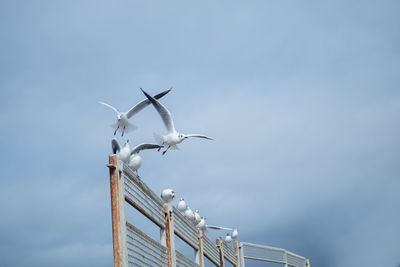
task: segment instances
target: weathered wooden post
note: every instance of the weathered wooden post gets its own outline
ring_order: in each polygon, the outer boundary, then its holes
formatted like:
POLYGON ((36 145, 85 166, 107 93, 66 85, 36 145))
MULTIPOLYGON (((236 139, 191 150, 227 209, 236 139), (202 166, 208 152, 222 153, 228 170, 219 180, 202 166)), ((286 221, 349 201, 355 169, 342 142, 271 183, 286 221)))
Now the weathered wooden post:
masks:
POLYGON ((176 259, 175 250, 174 237, 173 216, 172 206, 167 205, 169 204, 164 204, 165 222, 165 234, 167 253, 168 263, 168 267, 175 267, 176 265, 176 259))
POLYGON ((114 267, 120 267, 127 266, 126 234, 125 210, 124 207, 124 182, 120 178, 120 172, 118 168, 117 156, 114 153, 109 156, 109 164, 106 166, 109 167, 110 173, 110 183, 111 203, 112 227, 113 245, 114 267))
POLYGON ((221 239, 219 238, 216 239, 216 244, 219 249, 220 263, 219 267, 220 265, 220 267, 224 267, 224 258, 223 249, 221 241, 221 239))
POLYGON ((198 249, 195 253, 195 262, 201 266, 199 267, 204 267, 204 261, 203 248, 202 237, 202 233, 200 229, 196 229, 198 230, 198 249))

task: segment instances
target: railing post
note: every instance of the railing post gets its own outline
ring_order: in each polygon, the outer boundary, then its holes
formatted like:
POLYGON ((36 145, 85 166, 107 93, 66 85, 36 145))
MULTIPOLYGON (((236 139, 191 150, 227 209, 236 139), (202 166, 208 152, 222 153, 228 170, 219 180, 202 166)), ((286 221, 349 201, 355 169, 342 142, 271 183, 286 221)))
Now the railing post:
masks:
POLYGON ((310 267, 310 262, 308 258, 306 261, 306 266, 309 267, 310 267))
POLYGON ((243 250, 243 244, 240 244, 239 247, 240 264, 240 267, 245 267, 244 253, 243 250))
POLYGON ((219 249, 220 261, 220 267, 224 267, 224 258, 223 249, 221 241, 221 239, 219 238, 216 239, 216 244, 219 249))
POLYGON ((284 267, 288 267, 287 260, 287 253, 285 249, 284 254, 284 267))
POLYGON ((204 262, 203 247, 202 238, 202 234, 200 229, 196 229, 198 230, 198 249, 195 253, 195 263, 199 264, 200 267, 204 267, 204 262))
POLYGON ((236 239, 234 242, 234 248, 236 259, 236 267, 239 267, 240 266, 239 257, 238 241, 236 239))
POLYGON ((125 203, 124 196, 124 182, 120 179, 121 177, 117 159, 117 157, 114 153, 109 156, 109 164, 106 166, 109 167, 110 173, 110 182, 111 204, 112 226, 113 246, 114 266, 117 267, 127 266, 126 234, 126 226, 124 204, 125 203))
POLYGON ((175 250, 174 237, 173 216, 173 214, 172 207, 167 204, 164 204, 165 222, 165 231, 166 243, 167 253, 168 263, 168 267, 175 267, 176 265, 176 259, 175 250))

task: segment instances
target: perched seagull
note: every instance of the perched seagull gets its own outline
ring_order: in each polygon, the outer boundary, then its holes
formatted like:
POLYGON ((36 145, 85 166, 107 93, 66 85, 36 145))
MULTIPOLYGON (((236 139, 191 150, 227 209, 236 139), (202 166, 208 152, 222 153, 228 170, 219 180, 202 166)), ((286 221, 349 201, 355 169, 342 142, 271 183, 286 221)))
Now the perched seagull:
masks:
POLYGON ((201 221, 201 217, 198 210, 197 209, 194 213, 195 218, 194 223, 196 225, 201 221))
POLYGON ((195 226, 204 232, 205 230, 206 232, 207 227, 206 226, 206 218, 201 218, 200 222, 195 226))
POLYGON ((114 154, 117 154, 118 159, 119 159, 125 163, 128 162, 129 158, 131 154, 131 148, 130 150, 129 140, 127 140, 123 148, 121 149, 119 144, 117 140, 115 138, 113 139, 112 140, 112 150, 114 154))
POLYGON ((161 196, 162 200, 166 203, 170 202, 175 196, 174 191, 171 189, 164 189, 162 192, 161 196))
POLYGON ((141 144, 137 146, 133 149, 131 151, 128 139, 124 146, 121 150, 121 148, 116 138, 112 139, 112 149, 114 154, 117 154, 117 157, 125 163, 129 162, 128 163, 128 166, 138 174, 138 170, 141 166, 142 161, 140 156, 139 153, 141 150, 159 148, 160 146, 159 145, 151 144, 141 144))
MULTIPOLYGON (((132 124, 127 120, 137 113, 145 107, 150 104, 150 100, 146 99, 138 103, 129 110, 130 111, 125 112, 121 112, 119 111, 114 107, 108 104, 103 102, 99 102, 99 103, 108 107, 115 111, 117 114, 117 122, 111 126, 116 129, 115 130, 114 134, 115 136, 119 128, 122 132, 122 136, 123 136, 125 131, 135 130, 136 126, 132 124)), ((158 99, 169 93, 171 89, 168 90, 154 96, 155 99, 158 99)))
POLYGON ((231 235, 233 239, 236 239, 238 236, 238 230, 235 228, 232 233, 232 235, 231 235))
POLYGON ((229 243, 232 241, 232 237, 228 234, 230 233, 227 233, 225 238, 225 242, 229 243))
POLYGON ((204 135, 198 134, 184 134, 178 133, 175 129, 172 117, 169 111, 157 100, 151 96, 147 93, 141 88, 142 91, 158 112, 166 127, 168 132, 167 135, 162 136, 155 134, 158 143, 160 143, 162 147, 165 145, 169 147, 163 152, 163 156, 167 152, 169 148, 178 149, 176 145, 180 143, 185 139, 191 137, 195 137, 213 140, 215 140, 204 135))
POLYGON ((184 212, 187 208, 187 206, 183 198, 181 198, 178 203, 177 205, 177 209, 181 212, 184 212))
POLYGON ((194 219, 194 214, 192 210, 191 211, 190 207, 187 207, 187 208, 184 213, 185 217, 191 221, 195 220, 194 219))

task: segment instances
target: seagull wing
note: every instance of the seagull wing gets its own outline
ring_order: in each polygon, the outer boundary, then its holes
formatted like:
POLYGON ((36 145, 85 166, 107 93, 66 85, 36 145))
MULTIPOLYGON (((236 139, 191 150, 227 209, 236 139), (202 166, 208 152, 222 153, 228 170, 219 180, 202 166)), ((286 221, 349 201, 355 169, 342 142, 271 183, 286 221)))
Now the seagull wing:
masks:
POLYGON ((202 138, 210 140, 215 140, 212 138, 204 135, 198 134, 186 134, 188 135, 183 135, 188 138, 189 137, 193 137, 202 138))
POLYGON ((112 148, 113 154, 115 154, 120 151, 120 146, 117 140, 118 139, 113 138, 111 144, 112 142, 112 148))
POLYGON ((150 149, 160 148, 161 146, 153 144, 147 144, 143 143, 145 144, 141 144, 137 146, 133 149, 132 148, 131 155, 134 154, 139 153, 141 150, 150 149))
MULTIPOLYGON (((127 112, 127 117, 129 118, 131 117, 140 111, 148 105, 150 104, 150 100, 149 99, 145 99, 138 103, 127 112)), ((164 91, 154 96, 155 99, 159 99, 161 98, 171 91, 172 87, 171 89, 164 91)))
POLYGON ((108 104, 103 102, 99 102, 99 103, 108 107, 112 109, 117 113, 120 113, 116 108, 108 104))
POLYGON ((170 113, 161 103, 154 98, 152 97, 142 89, 141 88, 142 91, 146 96, 158 112, 166 127, 169 133, 174 132, 175 130, 174 125, 171 114, 170 113))
POLYGON ((207 228, 218 230, 226 230, 230 231, 228 230, 234 230, 231 228, 227 228, 218 226, 210 225, 206 225, 207 228))

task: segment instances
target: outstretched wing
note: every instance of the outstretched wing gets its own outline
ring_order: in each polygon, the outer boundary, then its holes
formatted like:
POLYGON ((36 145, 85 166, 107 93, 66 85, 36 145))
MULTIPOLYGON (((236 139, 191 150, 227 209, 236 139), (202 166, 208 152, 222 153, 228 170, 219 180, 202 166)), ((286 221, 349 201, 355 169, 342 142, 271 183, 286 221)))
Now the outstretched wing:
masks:
MULTIPOLYGON (((129 118, 131 117, 140 111, 148 105, 150 104, 150 100, 149 99, 145 99, 138 103, 127 112, 127 117, 129 118)), ((172 88, 170 88, 170 89, 160 93, 154 96, 155 99, 159 99, 163 97, 165 95, 170 92, 172 88)))
POLYGON ((99 103, 108 107, 112 109, 117 113, 120 113, 116 108, 108 104, 103 102, 99 102, 99 103))
POLYGON ((143 143, 145 144, 141 144, 137 146, 133 149, 132 148, 131 155, 134 154, 139 153, 141 150, 150 149, 160 148, 161 146, 153 144, 147 144, 143 143))
POLYGON ((112 142, 112 148, 113 154, 115 154, 120 151, 120 146, 117 140, 118 139, 113 138, 111 144, 112 142))
POLYGON ((210 140, 215 140, 212 138, 204 135, 198 134, 186 134, 183 136, 187 138, 189 137, 193 137, 202 138, 210 140))
POLYGON ((159 101, 152 97, 141 88, 142 91, 150 101, 155 108, 158 112, 166 127, 168 132, 170 133, 175 131, 174 125, 171 114, 170 113, 159 101))
POLYGON ((232 231, 233 230, 232 228, 220 227, 221 226, 206 225, 207 228, 218 230, 228 230, 232 231))

